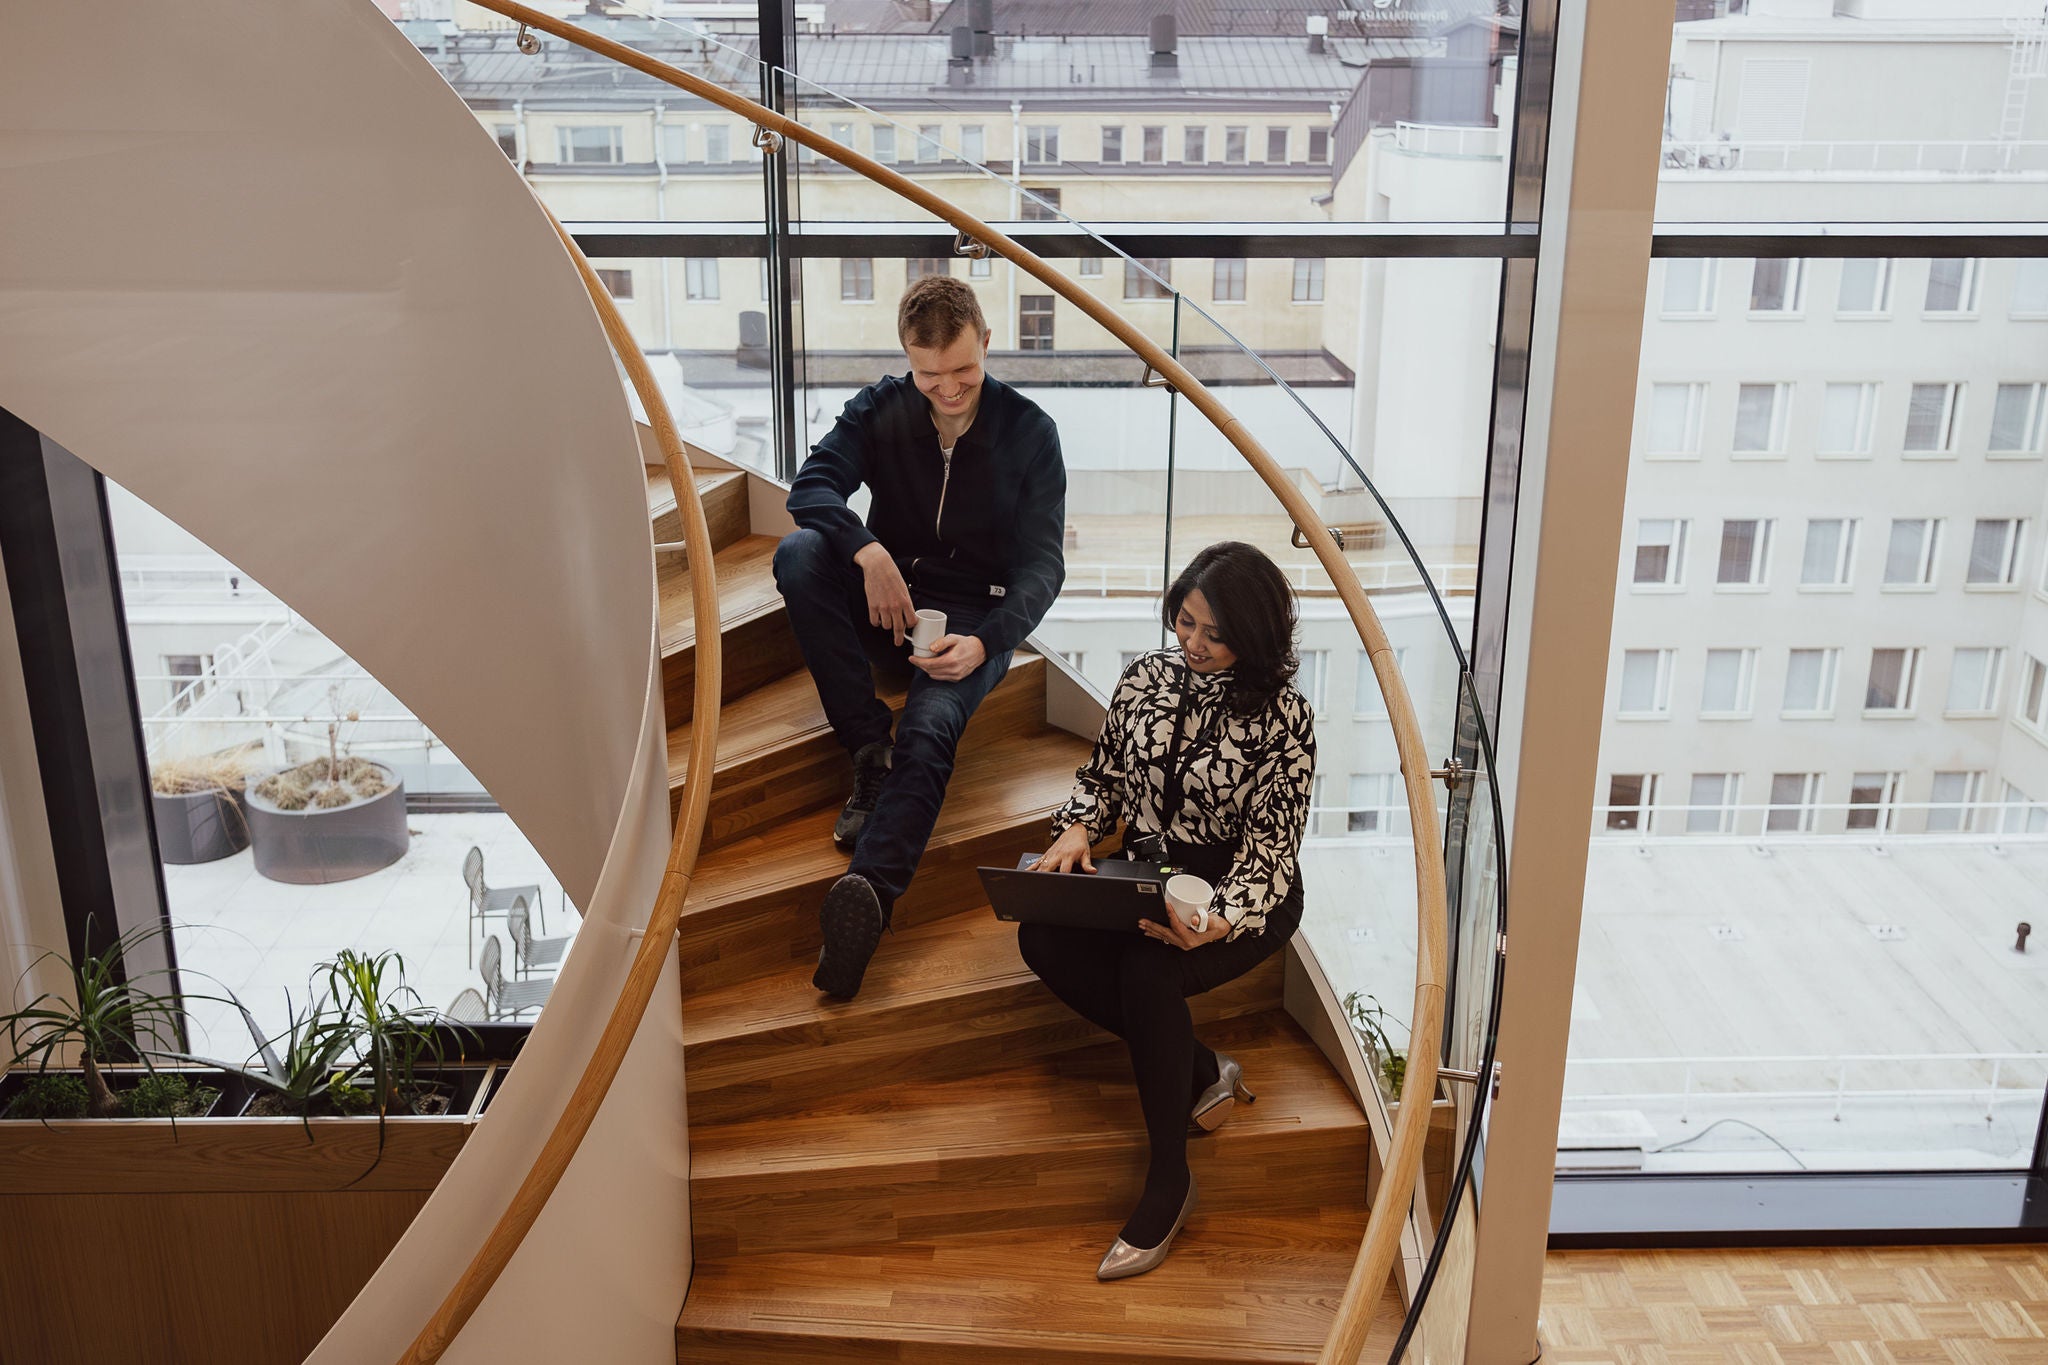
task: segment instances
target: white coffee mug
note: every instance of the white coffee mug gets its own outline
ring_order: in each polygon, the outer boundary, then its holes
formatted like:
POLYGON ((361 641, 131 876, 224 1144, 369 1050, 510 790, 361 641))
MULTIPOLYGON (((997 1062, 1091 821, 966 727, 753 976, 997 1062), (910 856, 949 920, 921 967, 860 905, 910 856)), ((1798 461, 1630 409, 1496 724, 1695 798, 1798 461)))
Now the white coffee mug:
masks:
POLYGON ((924 658, 933 657, 931 645, 946 633, 946 613, 930 609, 921 609, 916 611, 914 624, 910 636, 913 657, 924 658))
POLYGON ((1210 904, 1214 896, 1214 890, 1207 881, 1191 874, 1179 874, 1167 880, 1164 890, 1166 900, 1183 924, 1197 934, 1207 932, 1210 916, 1210 904))

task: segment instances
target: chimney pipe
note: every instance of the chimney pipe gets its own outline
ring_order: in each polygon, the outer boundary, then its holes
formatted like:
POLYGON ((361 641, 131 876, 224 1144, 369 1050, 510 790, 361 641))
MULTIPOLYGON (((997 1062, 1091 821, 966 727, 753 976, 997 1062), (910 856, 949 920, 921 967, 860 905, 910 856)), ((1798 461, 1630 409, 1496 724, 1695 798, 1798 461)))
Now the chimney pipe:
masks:
POLYGON ((1324 54, 1327 50, 1327 36, 1329 28, 1329 18, 1320 14, 1306 17, 1306 30, 1308 37, 1308 51, 1312 54, 1324 54))
POLYGON ((1153 70, 1177 68, 1177 21, 1171 12, 1154 15, 1150 21, 1150 63, 1153 70))

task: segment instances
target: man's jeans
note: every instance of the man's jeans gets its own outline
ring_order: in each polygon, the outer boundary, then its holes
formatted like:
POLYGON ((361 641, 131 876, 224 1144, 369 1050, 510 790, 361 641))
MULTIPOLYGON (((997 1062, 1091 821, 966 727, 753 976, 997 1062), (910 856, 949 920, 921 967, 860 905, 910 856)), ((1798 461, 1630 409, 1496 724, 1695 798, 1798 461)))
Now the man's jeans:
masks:
MULTIPOLYGON (((895 734, 892 766, 875 809, 863 826, 848 871, 868 878, 886 912, 908 887, 934 827, 953 768, 957 743, 975 709, 1009 669, 1010 651, 992 655, 960 682, 940 682, 907 665, 908 645, 896 646, 889 631, 869 625, 863 572, 851 562, 841 562, 820 533, 801 528, 782 539, 774 557, 774 572, 791 624, 835 735, 851 754, 870 742, 890 742, 891 713, 875 692, 872 668, 910 673, 907 701, 895 734)), ((965 634, 980 624, 993 605, 933 600, 913 590, 915 605, 947 612, 947 634, 965 634)))

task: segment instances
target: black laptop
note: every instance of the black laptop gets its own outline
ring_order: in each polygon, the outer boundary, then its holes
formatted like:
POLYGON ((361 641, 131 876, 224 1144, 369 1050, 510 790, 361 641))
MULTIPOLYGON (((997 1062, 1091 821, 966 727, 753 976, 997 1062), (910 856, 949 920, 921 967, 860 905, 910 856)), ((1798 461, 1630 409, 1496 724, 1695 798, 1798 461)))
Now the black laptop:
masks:
POLYGON ((1167 876, 1158 864, 1111 858, 1095 860, 1095 874, 1077 871, 1067 873, 1025 870, 1042 855, 1027 852, 1015 868, 981 867, 977 869, 997 919, 1013 922, 1038 922, 1095 929, 1136 931, 1140 918, 1165 924, 1167 912, 1162 890, 1167 876))

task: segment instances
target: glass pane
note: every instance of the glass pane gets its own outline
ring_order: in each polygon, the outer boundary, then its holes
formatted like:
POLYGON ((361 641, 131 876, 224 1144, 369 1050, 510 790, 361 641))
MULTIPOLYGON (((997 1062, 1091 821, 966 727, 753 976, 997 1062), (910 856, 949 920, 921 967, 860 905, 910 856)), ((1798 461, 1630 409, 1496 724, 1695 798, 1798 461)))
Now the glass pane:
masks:
MULTIPOLYGON (((1698 462, 1661 459, 1639 427, 1622 515, 1641 555, 1641 527, 1687 517, 1715 540, 1713 569, 1651 593, 1618 574, 1559 1157, 1562 1168, 1616 1163, 1650 1172, 2014 1168, 2029 1159, 2048 1081, 2048 1008, 2012 946, 2014 923, 2036 918, 2048 833, 2048 667, 2040 667, 2043 557, 2028 524, 2043 505, 2040 466, 1999 450, 2028 409, 2048 324, 2010 306, 2029 273, 2016 261, 1987 258, 1944 277, 1977 303, 1969 316, 1926 316, 1920 305, 1935 269, 1925 258, 1890 261, 1891 307, 1884 317, 1876 271, 1844 282, 1845 262, 1808 260, 1809 303, 1848 291, 1857 309, 1810 306, 1798 318, 1722 316, 1712 328, 1668 316, 1654 293, 1645 303, 1641 382, 1703 382, 1709 423, 1698 462), (1779 462, 1738 458, 1727 433, 1744 386, 1781 386, 1793 396, 1779 462), (1795 575, 1756 548, 1774 523, 1798 561, 1795 575), (1908 459, 1908 415, 1943 460, 1908 459), (1866 423, 1876 432, 1859 460, 1833 458, 1866 423), (2002 429, 1993 395, 2010 385, 2002 429)), ((1849 21, 1823 16, 1798 23, 1823 29, 1849 21)), ((1749 262, 1722 267, 1747 281, 1749 262)))
MULTIPOLYGON (((2037 67, 2043 21, 2037 6, 2005 6, 1990 0, 1747 0, 1679 0, 1667 88, 1657 218, 1671 222, 1889 220, 1907 222, 2031 220, 2040 217, 2035 195, 2048 162, 2048 140, 2036 101, 2029 104, 2027 78, 2037 67)), ((1842 293, 1842 311, 1881 310, 1882 287, 1860 267, 1855 288, 1842 293)))

